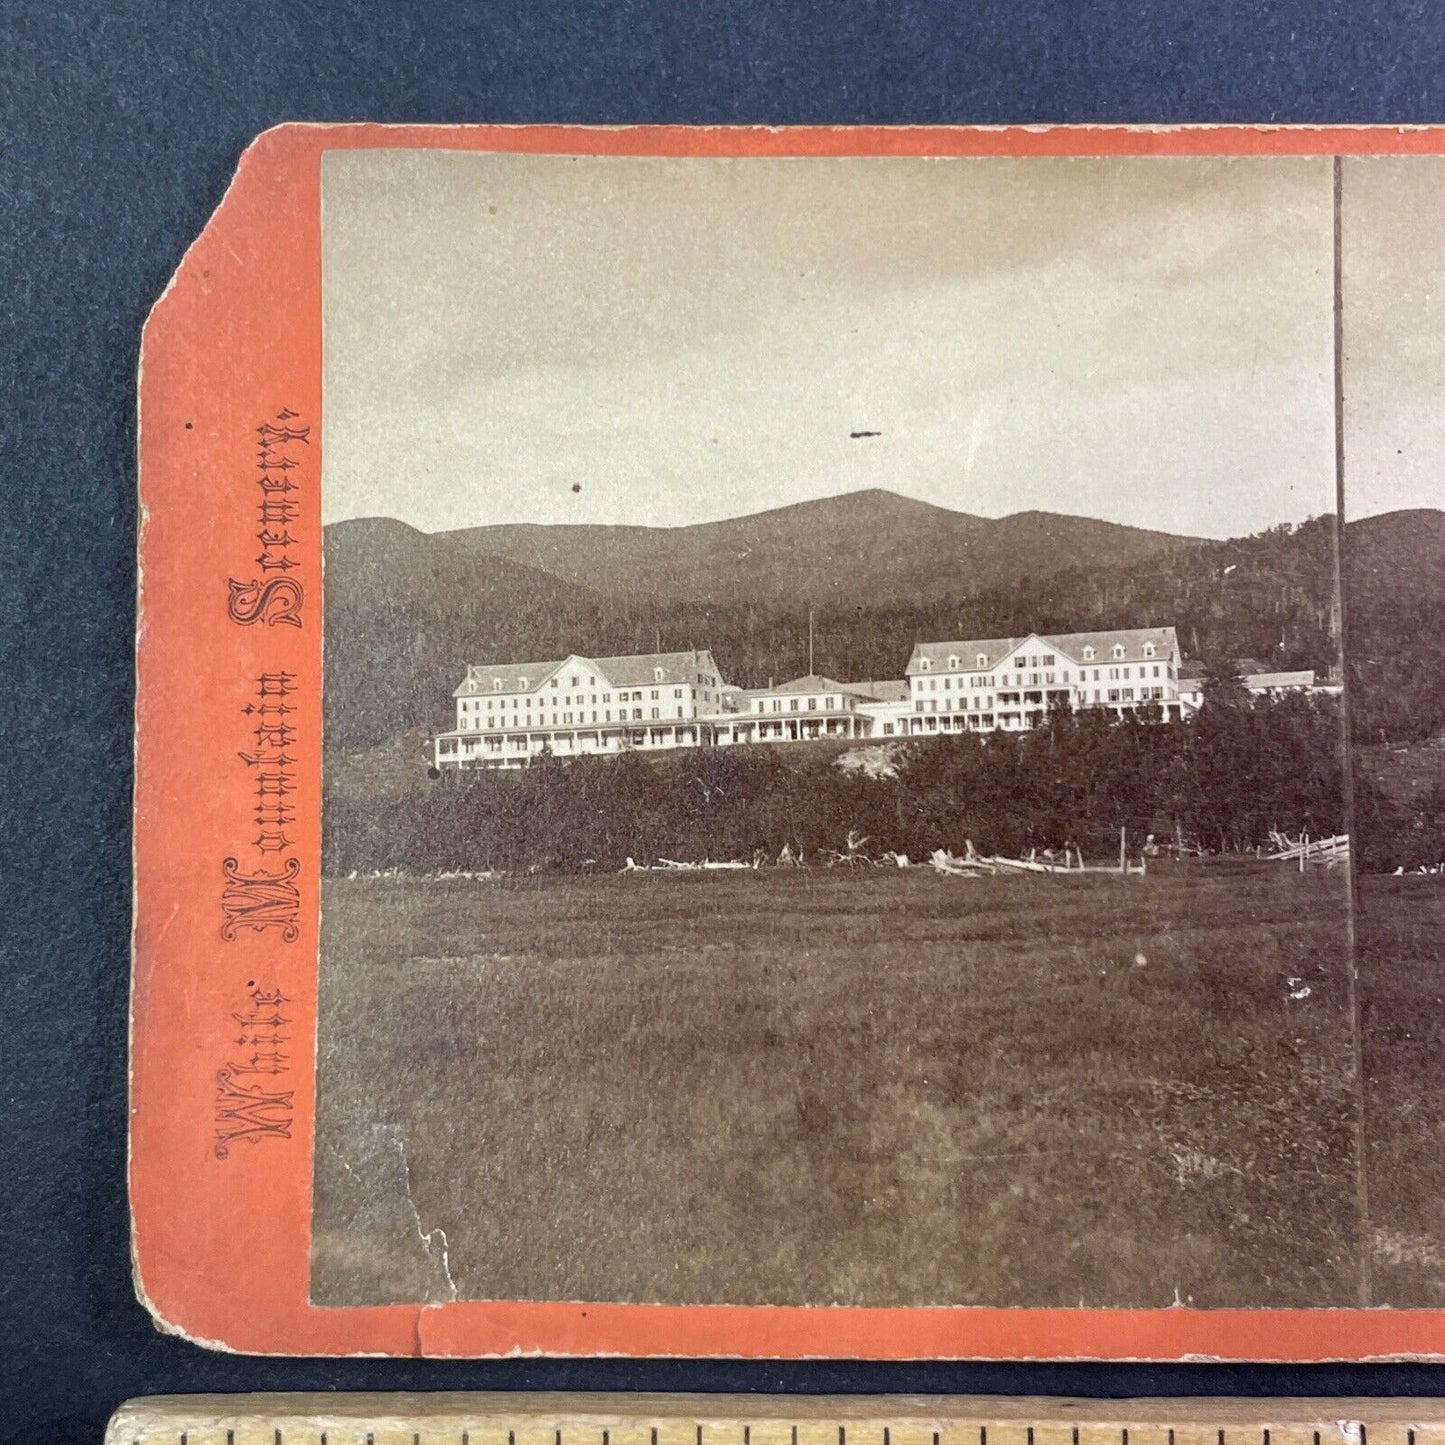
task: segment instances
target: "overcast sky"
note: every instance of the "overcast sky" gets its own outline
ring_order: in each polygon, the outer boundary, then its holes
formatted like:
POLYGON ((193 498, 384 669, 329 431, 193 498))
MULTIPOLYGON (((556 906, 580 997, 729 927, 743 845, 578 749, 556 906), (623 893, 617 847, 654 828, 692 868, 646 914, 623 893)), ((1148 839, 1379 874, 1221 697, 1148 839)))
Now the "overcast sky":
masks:
POLYGON ((324 159, 325 518, 389 514, 428 531, 503 521, 686 524, 874 486, 987 517, 1038 507, 1186 533, 1231 536, 1333 509, 1331 174, 1328 159, 1196 160, 619 159, 516 156, 399 150, 330 152, 324 159))
POLYGON ((1347 518, 1416 506, 1445 508, 1445 157, 1354 158, 1344 162, 1342 181, 1347 518))

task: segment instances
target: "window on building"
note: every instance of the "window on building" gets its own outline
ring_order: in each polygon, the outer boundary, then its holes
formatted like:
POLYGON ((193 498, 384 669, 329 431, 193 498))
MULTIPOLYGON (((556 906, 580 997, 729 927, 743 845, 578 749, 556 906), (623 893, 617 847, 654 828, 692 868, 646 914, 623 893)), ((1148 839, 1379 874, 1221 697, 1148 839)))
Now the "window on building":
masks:
POLYGON ((663 678, 664 669, 660 666, 654 668, 654 677, 656 681, 661 682, 663 678))
POLYGON ((931 660, 925 657, 920 660, 920 669, 923 671, 929 671, 931 667, 931 660))
POLYGON ((955 670, 959 667, 959 658, 955 655, 950 655, 948 659, 948 665, 950 669, 955 670))
POLYGON ((1085 661, 1092 661, 1096 656, 1096 649, 1091 646, 1086 646, 1083 651, 1083 657, 1085 661))
POLYGON ((1115 644, 1111 653, 1115 659, 1122 659, 1125 654, 1125 647, 1121 644, 1115 644))
POLYGON ((1156 651, 1155 644, 1151 642, 1146 642, 1143 647, 1143 653, 1145 657, 1151 658, 1156 655, 1156 651))

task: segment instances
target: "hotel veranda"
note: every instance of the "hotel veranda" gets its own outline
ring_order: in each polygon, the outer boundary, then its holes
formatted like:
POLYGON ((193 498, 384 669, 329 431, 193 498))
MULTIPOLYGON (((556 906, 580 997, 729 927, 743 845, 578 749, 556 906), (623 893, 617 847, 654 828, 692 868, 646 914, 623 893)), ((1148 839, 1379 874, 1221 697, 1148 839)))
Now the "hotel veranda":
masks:
MULTIPOLYGON (((1202 694, 1181 658, 1174 626, 1089 633, 918 643, 902 680, 847 683, 814 674, 760 690, 727 685, 708 650, 594 658, 573 655, 561 661, 471 665, 456 692, 456 728, 433 739, 436 768, 521 767, 544 755, 566 758, 685 747, 717 747, 770 742, 896 738, 964 732, 1022 731, 1038 726, 1052 709, 1104 709, 1118 717, 1146 708, 1162 720, 1177 721, 1196 711, 1202 694)), ((1251 692, 1313 689, 1314 673, 1258 673, 1246 677, 1251 692)))

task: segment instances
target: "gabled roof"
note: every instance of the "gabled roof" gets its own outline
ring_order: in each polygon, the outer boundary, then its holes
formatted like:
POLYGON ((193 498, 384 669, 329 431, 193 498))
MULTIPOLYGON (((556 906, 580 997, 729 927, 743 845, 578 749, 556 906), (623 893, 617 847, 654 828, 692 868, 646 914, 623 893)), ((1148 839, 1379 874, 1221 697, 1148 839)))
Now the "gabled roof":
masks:
POLYGON ((466 676, 453 695, 463 697, 486 693, 532 691, 539 687, 561 664, 555 660, 545 662, 469 665, 466 676))
POLYGON ((596 658, 597 665, 615 687, 639 686, 660 681, 666 683, 685 683, 693 681, 700 667, 716 675, 717 669, 708 649, 698 649, 693 651, 596 658), (660 680, 656 672, 660 667, 662 674, 660 680))
POLYGON ((593 669, 600 676, 599 685, 623 688, 661 683, 676 684, 692 681, 700 667, 715 675, 717 670, 708 650, 592 658, 574 654, 564 659, 533 663, 468 665, 466 676, 453 695, 463 697, 496 692, 535 692, 560 670, 570 663, 593 669))
POLYGON ((918 643, 915 647, 907 669, 909 675, 924 671, 947 671, 949 656, 956 656, 959 660, 957 671, 986 671, 994 668, 1023 644, 1034 640, 1076 663, 1082 662, 1087 648, 1095 649, 1091 662, 1151 660, 1178 654, 1176 629, 1165 627, 1068 634, 1031 634, 1020 637, 918 643), (1153 644, 1153 657, 1146 657, 1145 644, 1153 644), (1124 649, 1120 658, 1113 657, 1116 645, 1124 649), (986 659, 981 665, 977 660, 981 654, 986 659), (930 664, 926 670, 923 666, 925 660, 930 664))
POLYGON ((847 689, 843 683, 818 674, 810 674, 789 681, 771 688, 755 690, 760 694, 765 692, 787 694, 799 694, 833 692, 839 692, 847 689))
POLYGON ((930 670, 947 670, 949 657, 956 656, 959 660, 959 670, 991 669, 1026 639, 1025 636, 930 643, 924 642, 916 644, 907 669, 908 674, 923 670, 921 664, 926 659, 931 665, 930 670), (987 660, 980 665, 977 659, 982 654, 987 660))

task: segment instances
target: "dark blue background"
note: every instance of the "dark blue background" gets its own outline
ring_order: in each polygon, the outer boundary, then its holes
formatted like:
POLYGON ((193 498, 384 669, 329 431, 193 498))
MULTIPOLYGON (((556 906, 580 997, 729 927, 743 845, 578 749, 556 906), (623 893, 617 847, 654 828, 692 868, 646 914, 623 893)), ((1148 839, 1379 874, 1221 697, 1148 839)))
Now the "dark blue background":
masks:
POLYGON ((3 1213, 3 1371, 7 1421, 16 1438, 95 1441, 114 1404, 138 1392, 316 1388, 638 1388, 1132 1393, 1445 1392, 1445 1374, 1427 1367, 1280 1369, 549 1363, 281 1362, 215 1356, 154 1333, 130 1291, 124 1187, 125 1029, 128 964, 130 735, 134 524, 134 377, 141 320, 222 193, 238 153, 254 135, 281 120, 669 122, 1445 121, 1445 14, 1422 0, 1135 1, 1118 4, 810 0, 788 5, 652 0, 603 5, 494 0, 366 6, 340 3, 0 3, 0 367, 0 507, 6 604, 0 764, 4 959, 0 980, 0 1209, 3 1213))

